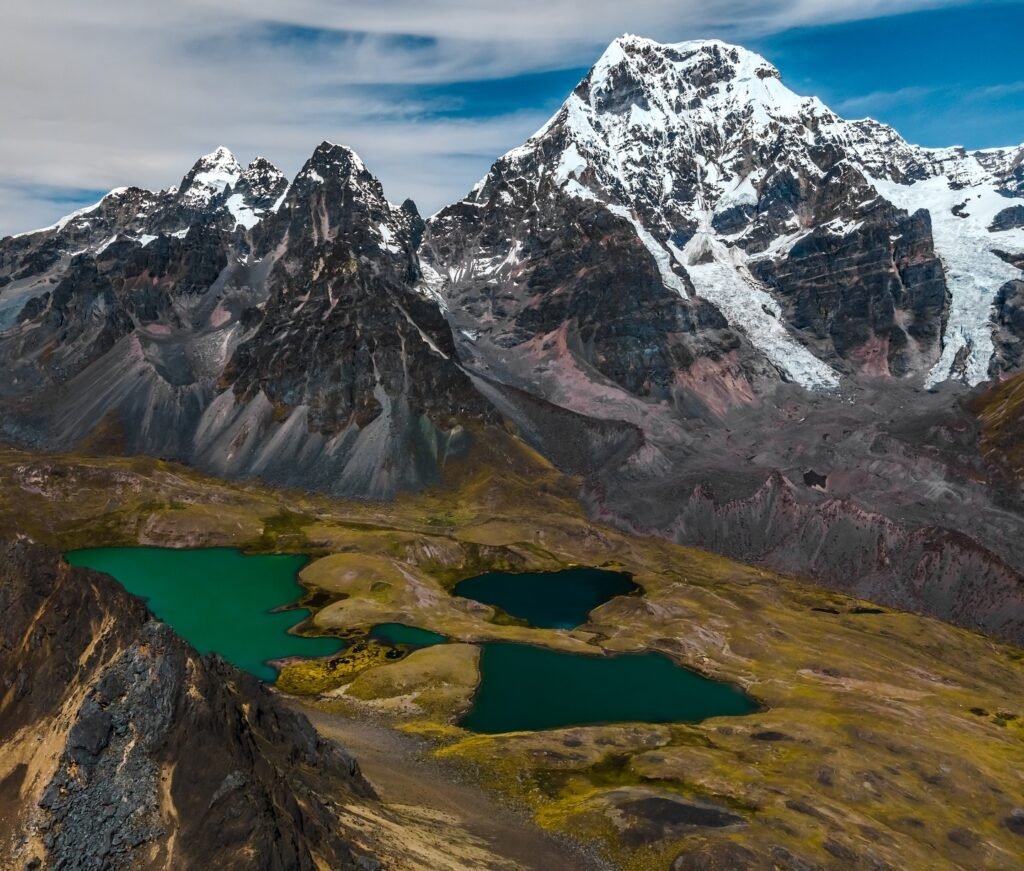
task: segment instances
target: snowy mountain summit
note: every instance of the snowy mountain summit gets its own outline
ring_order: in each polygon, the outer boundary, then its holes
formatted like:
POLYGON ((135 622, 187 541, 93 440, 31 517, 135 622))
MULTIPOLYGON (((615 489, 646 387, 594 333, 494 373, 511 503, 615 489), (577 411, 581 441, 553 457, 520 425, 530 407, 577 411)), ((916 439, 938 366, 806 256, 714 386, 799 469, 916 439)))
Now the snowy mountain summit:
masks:
MULTIPOLYGON (((930 384, 950 378, 976 383, 1003 369, 1009 361, 995 303, 1020 272, 1002 255, 1024 250, 1024 236, 1011 199, 1022 194, 1022 147, 969 154, 962 149, 925 149, 907 144, 893 129, 872 120, 845 121, 814 97, 799 97, 784 85, 777 69, 756 53, 712 39, 667 45, 627 35, 614 41, 552 119, 526 143, 505 155, 465 201, 488 210, 514 211, 555 197, 591 201, 628 222, 656 262, 665 287, 709 301, 786 378, 810 388, 836 388, 844 376, 920 377, 930 384)), ((503 263, 509 252, 531 249, 526 239, 459 254, 472 262, 434 264, 454 276, 445 295, 461 298, 468 275, 489 274, 483 264, 503 263)), ((450 225, 455 211, 439 216, 450 225)))

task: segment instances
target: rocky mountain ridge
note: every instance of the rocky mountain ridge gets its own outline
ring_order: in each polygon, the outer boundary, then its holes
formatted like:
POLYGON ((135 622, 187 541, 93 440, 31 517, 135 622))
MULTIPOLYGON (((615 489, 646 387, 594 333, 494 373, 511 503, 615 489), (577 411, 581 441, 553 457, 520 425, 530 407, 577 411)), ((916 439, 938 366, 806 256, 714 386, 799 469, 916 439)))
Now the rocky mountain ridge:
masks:
POLYGON ((50 229, 3 242, 3 316, 0 351, 13 376, 0 395, 18 408, 17 421, 8 419, 8 433, 21 440, 68 447, 100 431, 120 449, 186 459, 223 474, 258 474, 284 484, 317 484, 332 491, 381 496, 438 479, 441 458, 464 447, 462 425, 492 414, 459 367, 448 327, 437 305, 419 292, 415 247, 423 224, 412 203, 396 207, 385 199, 380 185, 351 150, 324 142, 290 184, 268 162, 258 159, 244 171, 225 148, 200 159, 178 187, 164 192, 118 191, 50 229))

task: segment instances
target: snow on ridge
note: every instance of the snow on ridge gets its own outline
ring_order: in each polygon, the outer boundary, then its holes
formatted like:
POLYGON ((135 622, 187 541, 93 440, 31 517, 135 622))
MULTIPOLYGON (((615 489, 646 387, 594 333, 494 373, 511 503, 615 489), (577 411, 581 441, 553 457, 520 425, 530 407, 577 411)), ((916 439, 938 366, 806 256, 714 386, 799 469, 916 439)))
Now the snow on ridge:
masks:
POLYGON ((243 194, 233 194, 225 201, 225 206, 231 214, 235 221, 236 226, 243 226, 247 231, 252 229, 261 221, 261 215, 246 204, 243 194))
POLYGON ((395 238, 394 234, 388 225, 381 221, 377 226, 378 235, 380 236, 382 249, 392 253, 400 253, 402 249, 399 245, 395 244, 395 238))
POLYGON ((643 225, 628 209, 619 205, 606 203, 606 208, 614 214, 627 220, 633 227, 641 242, 655 260, 663 284, 678 293, 680 297, 686 298, 690 296, 688 289, 682 280, 672 269, 673 257, 650 233, 643 225))
POLYGON ((119 237, 119 233, 115 233, 96 247, 93 253, 98 255, 104 252, 108 247, 116 242, 119 237))
POLYGON ((424 261, 420 263, 421 273, 421 279, 413 288, 426 298, 434 301, 446 316, 448 312, 448 302, 443 291, 448 280, 428 262, 424 261))
POLYGON ((55 223, 49 226, 12 235, 6 238, 21 238, 47 232, 63 230, 68 224, 78 218, 96 211, 107 199, 124 193, 129 189, 125 187, 119 187, 113 189, 96 202, 90 205, 74 211, 63 217, 55 223))
POLYGON ((759 199, 752 180, 752 176, 749 174, 744 176, 731 188, 724 190, 717 203, 714 212, 719 214, 733 208, 744 206, 756 206, 759 199))
POLYGON ((346 154, 351 162, 355 172, 368 172, 365 163, 355 149, 345 144, 337 143, 324 139, 314 152, 314 157, 318 154, 325 152, 331 152, 336 150, 340 150, 346 154))
POLYGON ((793 381, 809 389, 829 391, 839 388, 839 376, 831 367, 796 341, 783 322, 781 309, 771 294, 756 281, 745 264, 745 255, 741 249, 728 247, 706 228, 693 237, 682 252, 676 251, 677 255, 686 262, 687 271, 698 295, 715 305, 730 323, 742 329, 755 347, 762 351, 772 364, 793 381))
POLYGON ((291 184, 289 184, 283 191, 274 203, 270 207, 270 212, 276 213, 279 211, 291 189, 291 184))
MULTIPOLYGON (((1003 283, 1020 277, 1019 270, 995 255, 991 249, 1000 248, 1024 252, 1024 230, 1019 229, 994 233, 987 231, 995 215, 1012 202, 999 193, 995 180, 983 172, 979 173, 967 167, 962 176, 975 179, 969 186, 959 189, 951 187, 947 175, 938 175, 907 185, 883 179, 872 179, 875 188, 889 201, 911 213, 922 207, 930 213, 935 248, 943 263, 952 300, 944 335, 942 356, 926 377, 926 387, 953 378, 960 379, 973 386, 988 379, 988 370, 994 351, 992 313, 994 300, 1003 283), (961 217, 951 210, 962 204, 961 217)), ((965 160, 977 164, 973 157, 965 160)))

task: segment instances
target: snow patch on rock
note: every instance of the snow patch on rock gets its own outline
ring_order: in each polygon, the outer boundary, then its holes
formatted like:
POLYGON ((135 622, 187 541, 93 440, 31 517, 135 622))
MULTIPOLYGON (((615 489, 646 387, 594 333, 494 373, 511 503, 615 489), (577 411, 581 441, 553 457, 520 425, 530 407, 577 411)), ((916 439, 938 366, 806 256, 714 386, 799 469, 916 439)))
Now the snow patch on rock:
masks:
POLYGON ((939 175, 908 185, 877 178, 873 183, 882 195, 898 206, 912 212, 924 207, 930 213, 935 247, 944 264, 952 301, 940 359, 927 376, 926 387, 953 378, 974 385, 986 380, 994 348, 992 332, 992 309, 997 292, 1006 282, 1020 277, 1020 271, 993 254, 992 248, 1024 252, 1024 230, 1019 229, 994 233, 987 231, 993 219, 1010 201, 999 193, 993 179, 970 157, 964 162, 974 162, 979 172, 971 172, 969 166, 958 177, 974 178, 974 184, 960 189, 952 188, 948 176, 939 175))

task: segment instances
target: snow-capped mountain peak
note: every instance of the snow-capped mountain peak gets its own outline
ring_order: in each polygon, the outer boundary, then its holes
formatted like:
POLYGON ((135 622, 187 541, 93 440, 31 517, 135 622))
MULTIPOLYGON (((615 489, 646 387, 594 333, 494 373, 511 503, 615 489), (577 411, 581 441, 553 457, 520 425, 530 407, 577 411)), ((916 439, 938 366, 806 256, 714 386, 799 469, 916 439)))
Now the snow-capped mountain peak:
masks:
POLYGON ((179 186, 178 195, 182 204, 192 208, 203 208, 227 189, 236 185, 243 172, 241 165, 230 150, 222 146, 210 153, 199 158, 179 186))
MULTIPOLYGON (((715 39, 666 44, 628 34, 613 41, 551 120, 529 140, 500 159, 466 200, 475 207, 529 212, 536 204, 566 196, 598 204, 633 226, 637 238, 650 253, 666 288, 709 301, 785 376, 809 388, 836 388, 843 374, 921 377, 930 383, 953 377, 976 383, 988 376, 993 359, 992 306, 1003 285, 1017 274, 1011 261, 1024 251, 1024 234, 1004 198, 1024 195, 1024 160, 1019 149, 996 149, 969 155, 963 148, 928 149, 908 144, 894 129, 871 119, 846 121, 814 97, 801 97, 786 86, 775 66, 754 52, 715 39)), ((446 267, 453 276, 468 276, 515 270, 526 240, 511 238, 475 255, 473 263, 446 267)), ((434 221, 458 220, 457 213, 446 209, 434 221)))
POLYGON ((285 175, 274 164, 262 157, 256 157, 240 175, 237 187, 245 186, 256 197, 266 197, 272 195, 282 182, 288 183, 285 175))
MULTIPOLYGON (((791 152, 814 141, 816 128, 840 120, 815 98, 801 98, 783 84, 777 69, 757 53, 716 40, 692 41, 668 45, 626 35, 612 43, 552 121, 534 139, 541 140, 560 123, 579 154, 587 154, 613 174, 612 185, 631 198, 653 202, 671 199, 677 185, 674 176, 682 148, 694 154, 701 164, 697 180, 702 182, 702 205, 713 208, 727 191, 735 194, 748 174, 749 155, 745 152, 754 143, 776 140, 785 133, 795 140, 788 146, 791 152)), ((571 167, 562 165, 562 175, 570 174, 571 167)))
MULTIPOLYGON (((766 188, 787 164, 799 164, 793 174, 821 178, 824 174, 807 152, 816 144, 818 128, 839 122, 816 98, 801 98, 784 86, 775 67, 753 52, 714 39, 665 45, 627 34, 613 42, 555 116, 523 146, 505 156, 509 172, 538 172, 572 195, 604 202, 612 212, 630 221, 659 266, 665 285, 685 294, 684 268, 698 291, 743 328, 774 363, 791 378, 810 387, 834 388, 838 383, 836 372, 788 335, 778 318, 778 306, 749 272, 744 251, 714 241, 715 223, 734 224, 753 213, 766 188)), ((796 237, 806 230, 791 209, 773 235, 796 237)), ((477 199, 487 196, 486 181, 476 191, 477 199)), ((767 247, 761 238, 745 247, 767 247)))
POLYGON ((252 229, 270 212, 276 211, 282 201, 289 186, 286 177, 277 167, 262 157, 256 157, 239 176, 224 204, 233 217, 236 226, 241 226, 247 230, 252 229))
POLYGON ((661 44, 641 37, 626 35, 614 41, 593 67, 588 78, 592 90, 601 95, 616 93, 620 98, 624 79, 642 82, 648 96, 658 95, 662 103, 681 105, 676 111, 687 108, 694 97, 700 97, 703 104, 719 105, 724 101, 735 103, 744 102, 773 109, 780 114, 798 112, 806 100, 797 96, 782 84, 779 71, 763 57, 742 47, 717 40, 695 40, 672 44, 661 44))

